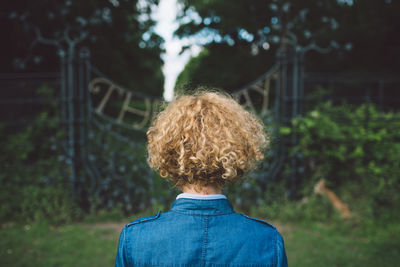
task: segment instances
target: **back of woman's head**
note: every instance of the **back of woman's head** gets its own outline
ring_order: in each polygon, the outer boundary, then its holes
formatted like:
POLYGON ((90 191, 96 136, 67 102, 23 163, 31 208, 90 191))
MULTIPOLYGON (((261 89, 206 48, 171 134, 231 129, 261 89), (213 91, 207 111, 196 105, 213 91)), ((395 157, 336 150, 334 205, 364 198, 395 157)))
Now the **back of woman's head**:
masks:
POLYGON ((264 127, 257 117, 245 110, 227 94, 212 92, 199 92, 194 95, 183 95, 177 98, 168 105, 165 110, 161 112, 153 122, 147 133, 148 141, 148 161, 150 166, 160 171, 161 177, 170 177, 174 184, 181 187, 188 184, 199 186, 214 186, 221 187, 228 182, 232 182, 243 176, 247 172, 252 170, 257 162, 263 158, 263 150, 268 146, 264 127))

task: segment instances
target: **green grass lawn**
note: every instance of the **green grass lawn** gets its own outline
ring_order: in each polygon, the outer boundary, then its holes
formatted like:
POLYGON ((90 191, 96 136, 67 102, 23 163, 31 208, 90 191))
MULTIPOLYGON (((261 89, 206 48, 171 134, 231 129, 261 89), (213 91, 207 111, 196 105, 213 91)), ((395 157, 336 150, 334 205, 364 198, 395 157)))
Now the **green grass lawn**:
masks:
POLYGON ((117 230, 111 229, 106 229, 77 224, 54 227, 45 223, 40 224, 26 225, 3 225, 0 234, 0 266, 113 266, 118 236, 117 230))
MULTIPOLYGON (((119 232, 123 223, 113 223, 73 224, 55 227, 45 223, 38 223, 30 225, 11 224, 2 224, 0 232, 0 266, 113 266, 119 232)), ((289 266, 397 266, 400 261, 400 225, 377 226, 367 230, 353 229, 355 228, 323 224, 311 223, 307 225, 301 224, 278 224, 277 224, 284 237, 288 258, 289 266)))
POLYGON ((296 266, 399 266, 400 260, 400 229, 399 225, 391 225, 381 226, 367 230, 355 229, 339 226, 330 226, 322 224, 313 224, 306 226, 290 226, 283 230, 289 265, 296 266))

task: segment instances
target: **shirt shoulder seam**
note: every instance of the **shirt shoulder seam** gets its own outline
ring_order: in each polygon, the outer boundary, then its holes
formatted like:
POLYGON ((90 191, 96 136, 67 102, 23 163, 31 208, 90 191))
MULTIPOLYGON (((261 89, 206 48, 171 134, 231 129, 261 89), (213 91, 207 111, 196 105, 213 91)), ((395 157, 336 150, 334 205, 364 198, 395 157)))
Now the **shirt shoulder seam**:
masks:
POLYGON ((275 230, 276 230, 276 227, 272 224, 267 221, 257 218, 252 217, 244 214, 240 214, 243 216, 251 220, 259 222, 272 228, 275 230))
POLYGON ((156 214, 156 215, 149 217, 140 218, 131 222, 126 225, 126 227, 130 227, 130 226, 146 222, 154 220, 159 218, 161 213, 161 211, 158 211, 156 214))

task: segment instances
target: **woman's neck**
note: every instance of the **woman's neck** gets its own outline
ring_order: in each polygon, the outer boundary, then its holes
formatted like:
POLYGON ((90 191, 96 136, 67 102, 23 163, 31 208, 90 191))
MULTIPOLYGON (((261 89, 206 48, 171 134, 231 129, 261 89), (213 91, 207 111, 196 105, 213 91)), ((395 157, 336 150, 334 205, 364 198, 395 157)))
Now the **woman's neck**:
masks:
POLYGON ((221 194, 222 192, 221 188, 212 186, 205 186, 199 187, 201 186, 188 185, 186 185, 181 188, 184 193, 196 194, 205 195, 221 194))

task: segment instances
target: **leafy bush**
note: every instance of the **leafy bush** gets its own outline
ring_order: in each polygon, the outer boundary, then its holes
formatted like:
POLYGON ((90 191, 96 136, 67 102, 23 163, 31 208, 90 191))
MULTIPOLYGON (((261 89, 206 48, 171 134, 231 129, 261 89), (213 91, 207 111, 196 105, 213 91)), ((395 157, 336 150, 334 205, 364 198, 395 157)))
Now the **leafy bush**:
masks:
POLYGON ((304 196, 312 194, 313 185, 323 177, 327 182, 328 186, 338 193, 349 206, 364 218, 380 218, 387 219, 394 214, 394 210, 400 203, 400 198, 398 192, 400 192, 400 152, 400 113, 382 113, 373 105, 368 103, 358 106, 345 105, 334 106, 329 102, 320 105, 302 117, 294 119, 291 131, 284 131, 297 134, 299 138, 298 145, 290 151, 291 157, 295 155, 301 159, 301 167, 305 170, 300 185, 300 189, 304 196))
POLYGON ((57 146, 57 138, 60 133, 47 112, 42 112, 37 117, 33 123, 22 130, 11 134, 4 129, 0 132, 1 140, 1 147, 0 160, 2 163, 0 167, 0 200, 2 204, 0 210, 0 221, 16 220, 20 221, 39 220, 46 219, 57 223, 68 221, 80 215, 80 210, 71 200, 69 187, 67 182, 62 174, 62 169, 67 169, 63 165, 60 159, 57 146))

